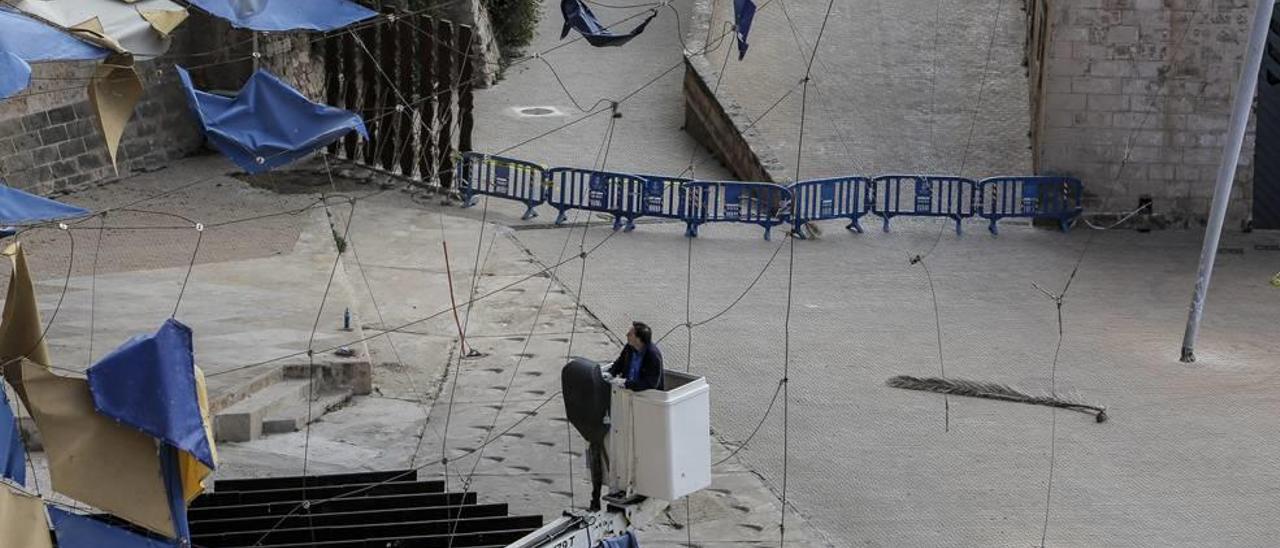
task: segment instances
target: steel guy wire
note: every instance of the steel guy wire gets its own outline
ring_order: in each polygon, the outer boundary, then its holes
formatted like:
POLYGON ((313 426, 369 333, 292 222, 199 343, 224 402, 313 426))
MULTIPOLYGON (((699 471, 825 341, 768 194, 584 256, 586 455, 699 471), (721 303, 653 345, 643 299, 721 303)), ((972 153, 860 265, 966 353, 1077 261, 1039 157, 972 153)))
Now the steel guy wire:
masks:
MULTIPOLYGON (((781 383, 783 394, 783 450, 780 529, 780 546, 785 546, 786 532, 786 519, 788 494, 789 444, 789 376, 790 354, 790 328, 792 308, 795 254, 795 238, 793 234, 788 233, 789 259, 784 327, 783 373, 781 383)), ((800 180, 807 98, 807 90, 811 72, 835 1, 829 0, 823 20, 807 65, 803 82, 795 173, 795 180, 800 180)), ((791 205, 793 219, 795 216, 795 201, 791 205)))
MULTIPOLYGON (((174 307, 171 318, 176 318, 191 275, 197 260, 199 250, 203 239, 204 231, 203 225, 197 223, 195 227, 197 234, 197 238, 192 253, 190 261, 182 282, 174 307)), ((100 231, 99 236, 99 242, 101 239, 102 233, 100 231)))
MULTIPOLYGON (((1051 388, 1056 387, 1056 369, 1064 335, 1061 309, 1068 292, 1098 231, 1091 231, 1086 239, 1061 292, 1056 295, 1046 293, 1056 305, 1059 335, 1051 367, 1050 376, 1051 388)), ((1041 548, 1046 545, 1052 507, 1053 480, 1056 463, 1056 409, 1051 409, 1051 434, 1045 500, 1045 516, 1042 527, 1041 548)), ((1152 114, 1158 109, 1152 108, 1145 112, 1140 123, 1131 130, 1119 165, 1111 182, 1107 203, 1114 194, 1119 180, 1130 158, 1138 131, 1145 127, 1152 114)), ((1191 33, 1194 19, 1201 13, 1202 5, 1196 4, 1187 19, 1188 23, 1174 43, 1171 52, 1179 51, 1186 37, 1191 33)), ((1138 68, 1136 51, 1130 48, 1130 64, 1136 73, 1138 68)), ((1165 79, 1159 83, 1155 96, 1159 97, 1171 79, 1165 79)), ((1054 37, 1054 33, 1050 33, 1050 42, 1054 37)), ((1176 59, 1175 54, 1169 53, 1170 57, 1176 59)), ((1138 209, 1129 215, 1136 214, 1138 209)))

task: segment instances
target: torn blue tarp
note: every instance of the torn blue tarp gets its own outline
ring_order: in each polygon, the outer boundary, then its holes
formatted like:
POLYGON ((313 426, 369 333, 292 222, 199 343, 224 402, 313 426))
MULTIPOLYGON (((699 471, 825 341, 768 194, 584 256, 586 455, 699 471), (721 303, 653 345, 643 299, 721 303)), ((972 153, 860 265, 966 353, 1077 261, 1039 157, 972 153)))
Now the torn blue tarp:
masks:
POLYGON ((143 536, 121 528, 116 527, 88 516, 67 511, 53 505, 46 505, 53 527, 59 548, 172 548, 172 543, 143 536))
POLYGON ((26 469, 24 455, 24 449, 20 435, 18 423, 7 398, 3 386, 0 386, 0 477, 6 478, 15 482, 20 485, 25 485, 25 477, 26 469))
POLYGON ((8 97, 24 89, 29 85, 31 70, 29 63, 47 61, 94 60, 105 58, 109 51, 82 41, 59 29, 27 16, 0 8, 0 99, 8 97))
POLYGON ((95 407, 101 414, 148 434, 176 448, 187 452, 211 469, 216 467, 199 405, 190 328, 173 319, 168 319, 155 334, 135 337, 104 357, 88 369, 87 376, 95 407))
POLYGON ((25 60, 10 52, 0 51, 0 99, 12 96, 30 86, 31 67, 25 60))
POLYGON ((87 215, 89 211, 83 208, 66 204, 31 194, 18 189, 7 186, 0 179, 0 226, 7 226, 28 225, 87 215))
POLYGON ((187 71, 175 66, 191 105, 210 143, 248 173, 261 173, 297 160, 339 139, 351 131, 356 131, 367 140, 368 135, 363 122, 358 115, 344 110, 313 102, 265 70, 256 71, 233 99, 196 90, 187 71))
POLYGON ((0 7, 0 46, 0 51, 9 52, 29 62, 75 60, 91 60, 104 59, 109 51, 80 40, 57 28, 35 19, 0 7))
POLYGON ((640 34, 658 13, 656 9, 642 22, 628 33, 622 34, 613 33, 603 26, 589 8, 580 0, 561 0, 561 7, 564 23, 562 30, 561 40, 567 36, 571 28, 579 31, 590 44, 597 47, 616 46, 621 46, 640 34))
POLYGON ((262 31, 277 31, 300 30, 328 31, 344 27, 377 16, 376 12, 348 0, 187 0, 193 5, 217 17, 228 20, 234 27, 262 31))
POLYGON ((734 0, 735 31, 739 54, 739 61, 745 57, 749 46, 747 40, 757 7, 755 3, 751 0, 734 0))

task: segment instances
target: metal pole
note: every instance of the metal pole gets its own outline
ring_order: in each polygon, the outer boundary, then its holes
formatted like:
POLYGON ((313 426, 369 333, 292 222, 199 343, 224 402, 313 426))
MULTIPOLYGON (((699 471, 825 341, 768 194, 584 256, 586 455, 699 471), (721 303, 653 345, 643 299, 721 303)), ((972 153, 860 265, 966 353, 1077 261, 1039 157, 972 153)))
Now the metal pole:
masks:
POLYGON ((1247 49, 1233 100, 1233 108, 1229 125, 1229 130, 1217 176, 1215 191, 1205 235, 1189 316, 1181 351, 1181 362, 1195 362, 1194 346, 1197 336, 1223 225, 1244 135, 1256 88, 1259 71, 1275 0, 1258 0, 1247 49))

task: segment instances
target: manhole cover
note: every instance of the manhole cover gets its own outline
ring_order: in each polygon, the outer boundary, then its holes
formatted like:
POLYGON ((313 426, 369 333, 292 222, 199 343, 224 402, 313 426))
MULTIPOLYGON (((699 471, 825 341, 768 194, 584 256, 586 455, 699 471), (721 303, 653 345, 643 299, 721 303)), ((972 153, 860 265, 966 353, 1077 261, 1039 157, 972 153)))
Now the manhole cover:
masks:
POLYGON ((555 107, 535 106, 537 107, 526 107, 517 109, 518 113, 524 116, 548 116, 561 114, 555 107))

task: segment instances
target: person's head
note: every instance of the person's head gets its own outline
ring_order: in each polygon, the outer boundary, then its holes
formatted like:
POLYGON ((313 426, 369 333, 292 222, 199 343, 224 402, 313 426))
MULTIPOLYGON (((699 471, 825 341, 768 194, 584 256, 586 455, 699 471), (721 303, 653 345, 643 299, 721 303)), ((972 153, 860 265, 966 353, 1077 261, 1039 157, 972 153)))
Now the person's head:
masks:
POLYGON ((642 322, 633 322, 631 329, 627 332, 627 341, 632 347, 638 350, 642 349, 650 344, 652 340, 652 333, 650 327, 646 324, 642 322))

